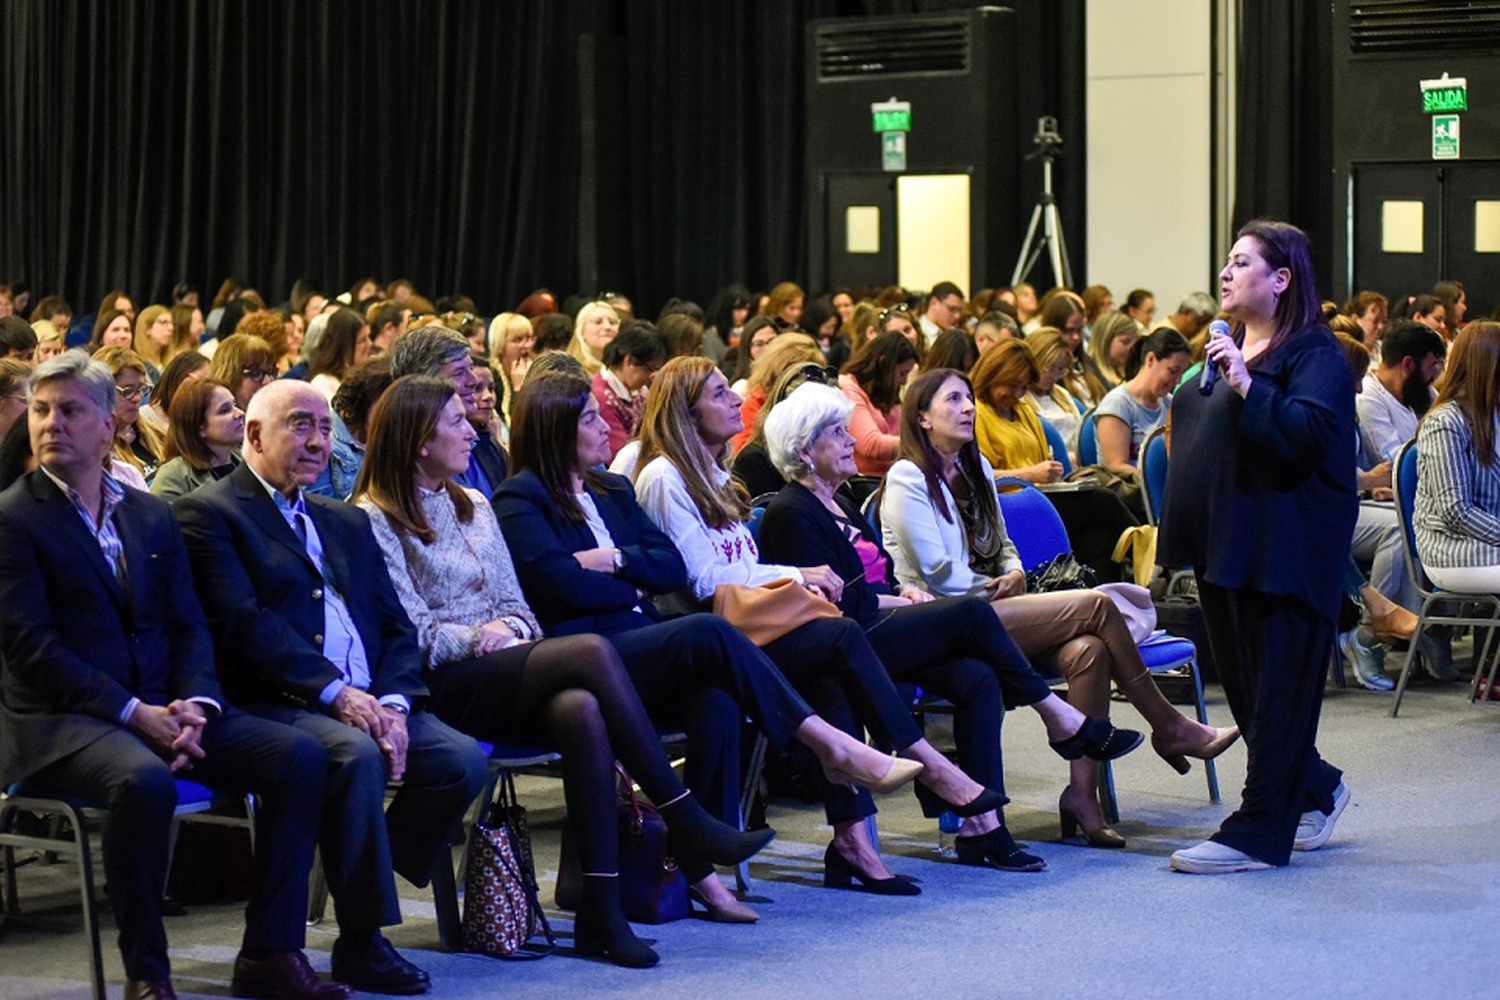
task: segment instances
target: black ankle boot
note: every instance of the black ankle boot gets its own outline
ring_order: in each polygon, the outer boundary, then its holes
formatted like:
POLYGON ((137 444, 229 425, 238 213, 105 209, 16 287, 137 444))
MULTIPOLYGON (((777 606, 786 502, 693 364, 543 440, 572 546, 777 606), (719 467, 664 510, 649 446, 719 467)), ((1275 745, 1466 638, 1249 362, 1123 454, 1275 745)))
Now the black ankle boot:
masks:
POLYGON ((580 956, 604 956, 615 964, 626 968, 648 968, 659 964, 659 955, 635 936, 623 912, 619 898, 617 877, 584 874, 582 882, 583 894, 574 922, 574 949, 580 956))
POLYGON ((733 866, 756 854, 774 838, 776 832, 769 828, 742 832, 712 817, 689 793, 658 809, 667 823, 669 848, 679 862, 704 861, 718 865, 733 866))

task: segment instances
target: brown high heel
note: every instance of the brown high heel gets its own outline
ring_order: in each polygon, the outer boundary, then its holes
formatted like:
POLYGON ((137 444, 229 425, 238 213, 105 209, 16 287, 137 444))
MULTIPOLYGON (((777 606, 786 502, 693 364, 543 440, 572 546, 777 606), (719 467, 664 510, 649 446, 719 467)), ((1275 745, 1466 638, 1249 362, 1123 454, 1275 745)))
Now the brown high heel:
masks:
POLYGON ((1377 638, 1386 643, 1411 640, 1415 632, 1419 617, 1400 605, 1393 605, 1391 609, 1384 613, 1372 615, 1371 626, 1377 638))
POLYGON ((1215 730, 1215 735, 1200 743, 1168 743, 1154 732, 1151 738, 1153 749, 1160 756, 1180 774, 1188 774, 1190 769, 1189 757, 1208 761, 1216 757, 1239 739, 1240 731, 1236 725, 1227 728, 1215 730))
POLYGON ((1106 824, 1090 829, 1083 821, 1079 812, 1069 805, 1068 800, 1071 786, 1063 790, 1059 799, 1059 812, 1062 837, 1066 841, 1076 838, 1081 826, 1088 847, 1116 849, 1124 848, 1127 844, 1126 839, 1106 824))

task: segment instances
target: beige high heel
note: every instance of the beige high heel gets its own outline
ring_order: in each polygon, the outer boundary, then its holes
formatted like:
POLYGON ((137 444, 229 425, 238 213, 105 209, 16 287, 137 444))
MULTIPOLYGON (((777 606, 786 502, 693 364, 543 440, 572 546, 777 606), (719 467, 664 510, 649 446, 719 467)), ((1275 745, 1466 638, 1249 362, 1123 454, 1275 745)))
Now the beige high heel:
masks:
POLYGON ((1240 731, 1237 726, 1214 730, 1213 736, 1199 743, 1169 743, 1153 732, 1151 739, 1153 750, 1180 774, 1188 774, 1190 769, 1189 757, 1202 760, 1209 760, 1216 757, 1239 739, 1240 731))
POLYGON ((889 757, 890 765, 883 773, 878 774, 860 767, 849 761, 839 764, 823 764, 824 775, 830 783, 859 785, 874 793, 885 794, 893 791, 916 778, 925 767, 919 762, 897 757, 889 757))

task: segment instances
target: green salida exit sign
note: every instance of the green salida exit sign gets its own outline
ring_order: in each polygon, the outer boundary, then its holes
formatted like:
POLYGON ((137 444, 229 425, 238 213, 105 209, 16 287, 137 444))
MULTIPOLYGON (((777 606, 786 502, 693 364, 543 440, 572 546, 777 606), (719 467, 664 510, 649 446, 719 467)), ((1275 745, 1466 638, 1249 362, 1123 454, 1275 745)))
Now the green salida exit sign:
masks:
POLYGON ((903 101, 893 100, 871 104, 873 131, 879 133, 901 132, 903 133, 911 131, 912 123, 911 103, 903 101))
POLYGON ((1445 72, 1443 78, 1420 81, 1424 113, 1437 114, 1467 111, 1467 78, 1452 78, 1445 72))

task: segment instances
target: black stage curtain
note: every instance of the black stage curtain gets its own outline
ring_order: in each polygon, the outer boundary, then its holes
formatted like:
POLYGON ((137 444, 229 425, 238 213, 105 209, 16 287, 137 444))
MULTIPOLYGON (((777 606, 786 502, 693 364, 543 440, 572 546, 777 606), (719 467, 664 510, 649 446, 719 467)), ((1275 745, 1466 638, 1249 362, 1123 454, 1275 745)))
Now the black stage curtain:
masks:
MULTIPOLYGON (((122 287, 140 304, 167 299, 172 284, 186 280, 210 295, 223 276, 238 275, 274 302, 300 277, 331 294, 365 276, 408 278, 431 297, 462 290, 488 312, 509 307, 534 288, 623 290, 648 316, 673 293, 705 301, 731 279, 763 288, 806 269, 802 133, 806 21, 815 17, 916 12, 965 4, 882 0, 716 0, 712 3, 555 0, 7 0, 0 39, 0 203, 0 280, 24 280, 39 294, 61 291, 85 314, 109 288, 122 287)), ((1019 0, 1023 149, 1040 114, 1055 114, 1070 142, 1057 179, 1073 258, 1083 259, 1083 0, 1019 0)))
POLYGON ((1284 3, 1245 3, 1240 5, 1236 114, 1237 135, 1234 222, 1236 229, 1251 219, 1265 217, 1293 223, 1308 233, 1312 241, 1313 261, 1325 291, 1332 287, 1333 187, 1331 16, 1331 5, 1324 0, 1288 0, 1284 3))

